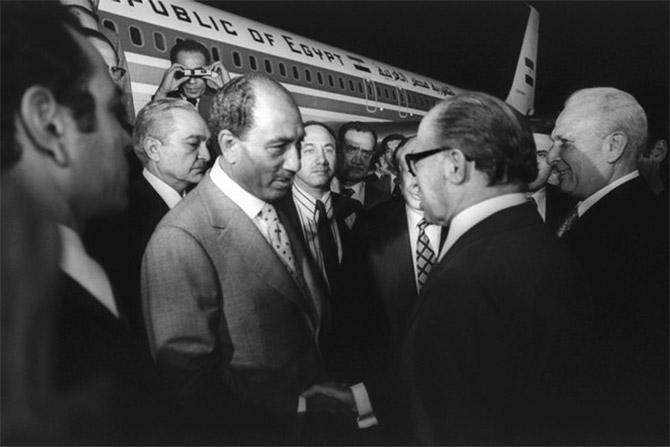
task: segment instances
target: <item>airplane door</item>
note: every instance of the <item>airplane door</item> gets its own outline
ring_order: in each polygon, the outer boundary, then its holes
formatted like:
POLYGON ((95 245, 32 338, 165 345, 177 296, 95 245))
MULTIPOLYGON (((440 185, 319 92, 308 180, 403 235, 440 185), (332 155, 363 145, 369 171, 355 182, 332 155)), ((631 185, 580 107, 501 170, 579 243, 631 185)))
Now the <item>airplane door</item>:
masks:
POLYGON ((367 113, 375 113, 379 108, 376 87, 374 80, 366 78, 363 79, 365 87, 364 89, 365 95, 365 105, 367 113), (374 101, 372 99, 374 95, 374 101), (372 106, 370 105, 372 102, 372 106))
POLYGON ((396 89, 398 106, 399 106, 398 113, 399 113, 399 117, 403 119, 407 117, 409 113, 408 98, 407 93, 405 89, 401 87, 395 86, 394 88, 396 89), (402 110, 404 106, 405 111, 402 110))

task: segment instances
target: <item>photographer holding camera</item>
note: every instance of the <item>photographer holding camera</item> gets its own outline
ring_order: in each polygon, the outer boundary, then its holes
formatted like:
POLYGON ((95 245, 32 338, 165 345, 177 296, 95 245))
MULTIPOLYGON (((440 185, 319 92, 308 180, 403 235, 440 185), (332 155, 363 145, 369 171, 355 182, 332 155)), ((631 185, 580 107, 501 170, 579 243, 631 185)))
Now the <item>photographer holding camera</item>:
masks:
POLYGON ((170 51, 171 66, 165 73, 153 99, 158 99, 167 97, 174 98, 181 98, 188 101, 195 106, 202 117, 208 122, 213 97, 215 92, 231 79, 228 72, 220 61, 211 62, 209 53, 206 47, 197 41, 187 39, 177 43, 170 51))

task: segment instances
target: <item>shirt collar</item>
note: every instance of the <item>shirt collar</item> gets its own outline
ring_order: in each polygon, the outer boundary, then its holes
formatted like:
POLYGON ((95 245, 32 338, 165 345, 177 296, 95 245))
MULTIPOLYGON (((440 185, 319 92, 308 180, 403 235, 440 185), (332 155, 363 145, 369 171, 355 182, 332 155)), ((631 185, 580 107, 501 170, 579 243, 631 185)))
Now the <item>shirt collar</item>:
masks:
POLYGON ((295 202, 307 216, 311 216, 313 220, 317 220, 316 211, 316 201, 321 200, 324 204, 328 219, 332 218, 333 212, 332 200, 330 191, 325 192, 320 199, 316 199, 299 186, 294 182, 292 187, 293 197, 295 202))
POLYGON ((498 196, 485 200, 469 207, 457 214, 452 220, 449 227, 449 231, 445 242, 439 257, 440 262, 447 252, 459 238, 478 223, 497 212, 507 208, 525 203, 527 200, 525 194, 521 193, 512 193, 498 196))
POLYGON ((232 179, 220 166, 220 155, 216 160, 210 171, 210 177, 214 184, 237 205, 238 205, 249 218, 253 219, 259 214, 266 203, 262 200, 248 192, 232 179))
POLYGON ((180 201, 182 197, 179 193, 166 183, 147 169, 143 168, 142 174, 147 181, 167 205, 171 209, 180 201))
POLYGON ((424 213, 409 206, 409 205, 405 204, 406 213, 408 217, 408 222, 411 227, 417 227, 419 223, 424 217, 424 213))
POLYGON ((590 208, 606 195, 620 185, 636 178, 640 175, 638 169, 631 172, 610 183, 579 203, 577 208, 579 218, 590 208))

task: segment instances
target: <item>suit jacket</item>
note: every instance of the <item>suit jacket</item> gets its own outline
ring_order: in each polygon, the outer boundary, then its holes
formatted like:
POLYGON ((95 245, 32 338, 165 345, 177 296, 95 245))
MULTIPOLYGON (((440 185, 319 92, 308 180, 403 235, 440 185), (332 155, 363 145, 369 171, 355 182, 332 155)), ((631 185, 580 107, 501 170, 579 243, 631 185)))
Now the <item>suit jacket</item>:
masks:
POLYGON ((58 292, 58 309, 54 336, 55 384, 62 396, 69 396, 71 408, 68 417, 76 421, 69 429, 67 443, 146 444, 173 442, 180 431, 174 424, 174 415, 166 402, 160 399, 157 387, 158 377, 152 363, 137 346, 125 322, 117 318, 76 281, 61 271, 59 275, 58 292))
POLYGON ((573 373, 573 368, 579 368, 584 337, 578 331, 587 315, 588 294, 577 265, 569 252, 544 224, 531 204, 523 204, 494 213, 463 234, 445 256, 433 269, 421 292, 404 338, 398 376, 405 385, 404 400, 392 402, 395 393, 368 388, 375 409, 382 421, 394 421, 390 414, 383 414, 386 408, 411 409, 403 418, 412 420, 413 441, 437 444, 504 444, 566 442, 566 426, 574 430, 574 421, 564 421, 563 417, 576 417, 575 408, 569 386, 574 385, 579 375, 573 373))
POLYGON ((392 191, 391 184, 391 178, 388 174, 380 177, 374 174, 370 174, 365 179, 365 191, 364 208, 369 209, 379 203, 389 199, 392 191))
POLYGON ((602 394, 599 399, 602 406, 595 414, 603 415, 602 430, 593 441, 599 443, 617 442, 643 444, 666 442, 668 434, 668 237, 667 218, 661 216, 653 195, 642 178, 638 177, 615 188, 584 213, 563 237, 580 261, 592 287, 596 308, 597 354, 593 359, 593 369, 599 377, 602 394))
POLYGON ((248 216, 214 184, 210 176, 206 176, 194 190, 165 216, 149 242, 142 265, 142 291, 146 321, 152 353, 172 392, 187 406, 213 411, 218 408, 235 417, 249 413, 242 423, 254 428, 254 434, 261 436, 260 442, 268 442, 255 427, 267 427, 274 443, 279 439, 276 431, 292 430, 298 403, 298 394, 322 377, 323 371, 321 355, 317 341, 323 315, 327 312, 324 288, 291 227, 286 225, 296 264, 300 268, 313 299, 306 295, 288 273, 279 258, 248 216))
POLYGON ((131 181, 128 194, 129 204, 125 212, 119 216, 97 220, 87 232, 88 245, 92 255, 103 265, 116 291, 117 300, 122 312, 126 316, 137 341, 141 343, 149 356, 146 338, 146 331, 143 319, 140 286, 140 273, 142 257, 147 244, 158 223, 169 210, 168 206, 140 172, 131 181))
POLYGON ((545 223, 555 232, 563 222, 572 209, 576 205, 576 201, 566 194, 560 191, 558 187, 553 185, 547 184, 546 189, 546 202, 545 223))

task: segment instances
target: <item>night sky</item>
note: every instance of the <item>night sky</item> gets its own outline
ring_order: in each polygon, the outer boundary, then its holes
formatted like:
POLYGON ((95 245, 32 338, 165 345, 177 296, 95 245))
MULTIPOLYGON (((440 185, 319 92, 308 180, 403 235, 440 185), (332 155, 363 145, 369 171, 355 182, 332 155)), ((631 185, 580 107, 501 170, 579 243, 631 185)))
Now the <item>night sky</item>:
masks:
MULTIPOLYGON (((483 91, 505 98, 510 86, 527 18, 527 6, 520 2, 473 2, 451 1, 419 2, 389 1, 362 2, 322 1, 300 2, 225 2, 207 1, 207 3, 233 13, 356 53, 437 79, 459 87, 483 91)), ((590 2, 541 1, 531 3, 540 12, 540 31, 536 96, 536 113, 557 114, 565 97, 578 88, 609 85, 632 93, 652 117, 667 123, 668 110, 669 2, 618 1, 590 2)))

